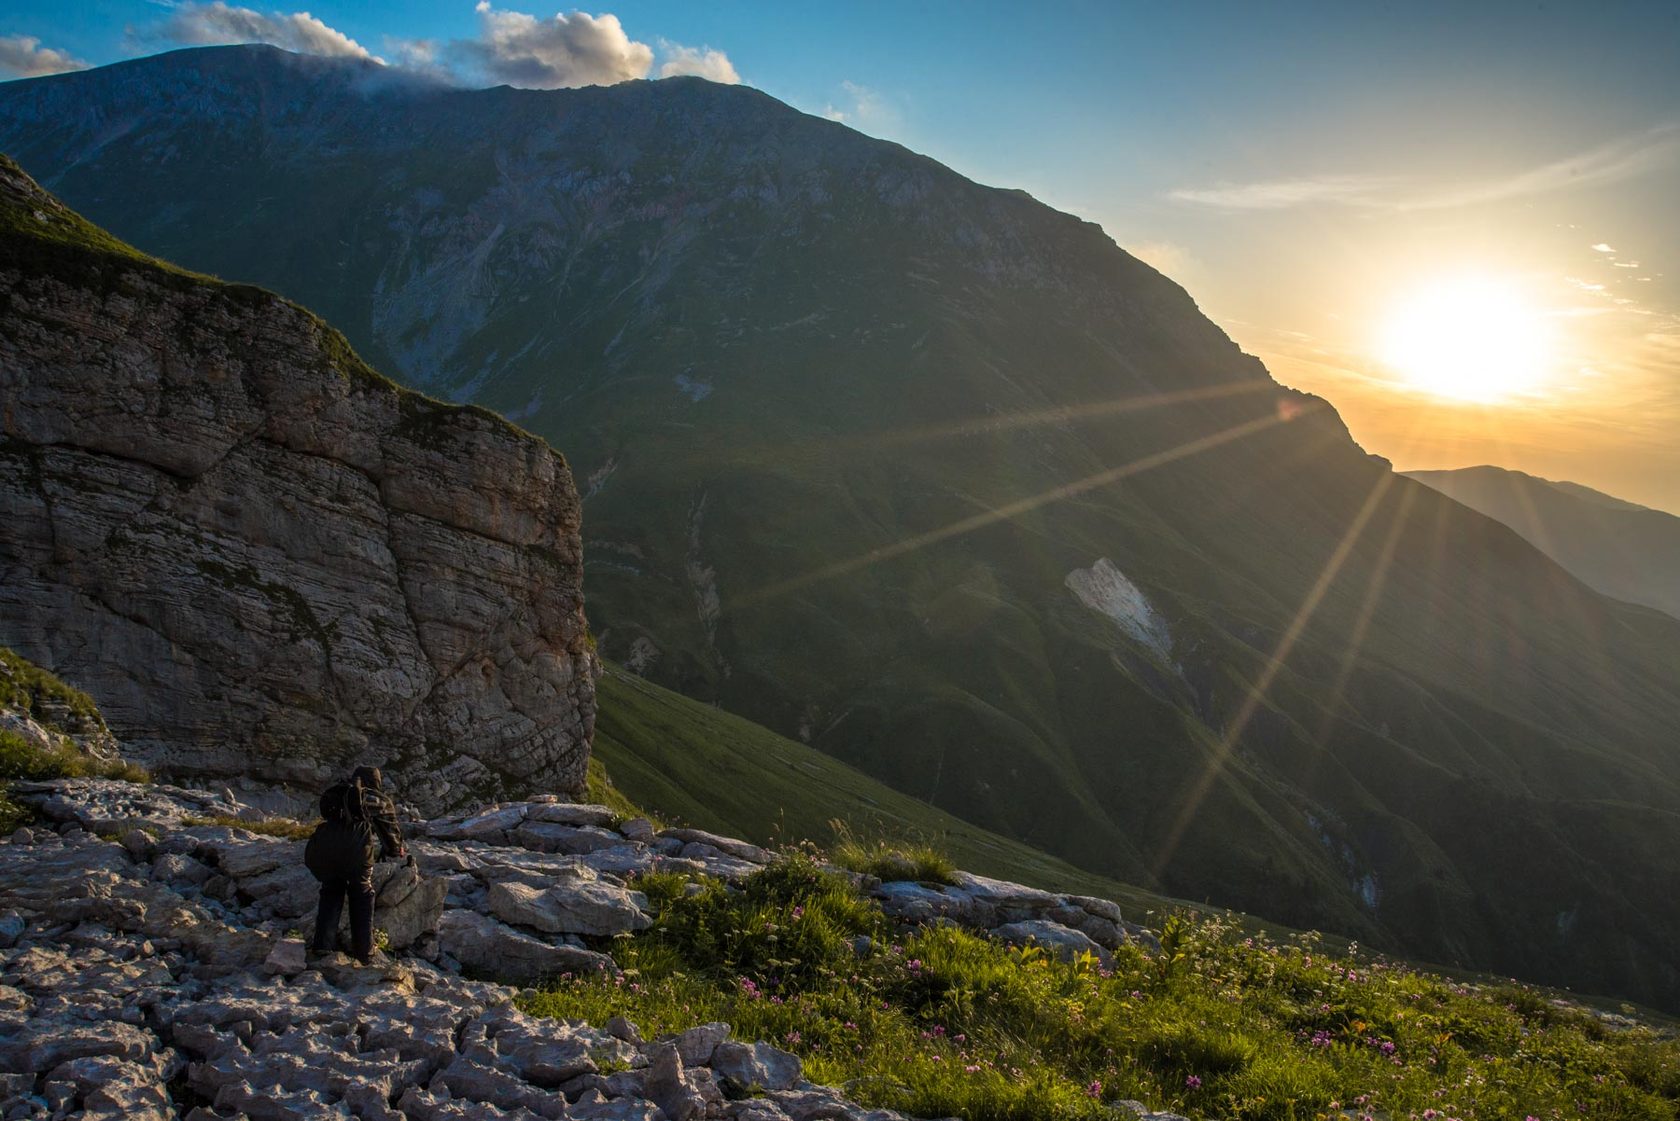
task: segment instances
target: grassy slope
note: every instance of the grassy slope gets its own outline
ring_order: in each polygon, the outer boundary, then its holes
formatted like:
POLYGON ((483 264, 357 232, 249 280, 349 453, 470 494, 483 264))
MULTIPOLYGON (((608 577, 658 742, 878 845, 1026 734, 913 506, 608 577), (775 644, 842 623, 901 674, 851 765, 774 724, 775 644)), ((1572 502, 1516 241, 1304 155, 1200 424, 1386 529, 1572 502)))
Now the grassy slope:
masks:
POLYGON ((1622 1021, 1616 1029, 1581 1009, 1555 1004, 1545 992, 1508 984, 1462 985, 1375 958, 1329 954, 1311 935, 1279 942, 1247 937, 1224 921, 1173 920, 1163 928, 1160 954, 1124 946, 1107 969, 1094 960, 1059 963, 1036 949, 1016 950, 952 926, 896 932, 874 905, 797 858, 759 873, 737 893, 713 884, 695 894, 675 876, 652 874, 641 881, 659 915, 653 930, 613 944, 625 976, 565 977, 520 999, 527 1012, 603 1022, 626 1015, 653 1038, 711 1019, 729 1022, 742 1039, 768 1039, 799 1054, 815 1081, 841 1086, 860 1102, 927 1117, 959 1116, 981 1121, 1100 1121, 1127 1114, 1115 1101, 1131 1097, 1189 1115, 1257 1121, 1348 1121, 1359 1118, 1563 1121, 1567 1118, 1673 1121, 1680 1101, 1680 1046, 1671 1034, 1622 1021))
POLYGON ((1055 890, 1094 894, 1117 900, 1134 913, 1172 902, 1162 897, 1082 870, 1028 846, 987 831, 897 791, 816 750, 742 718, 658 686, 610 663, 598 687, 600 708, 595 739, 595 756, 605 763, 614 785, 633 801, 661 815, 697 827, 761 842, 834 839, 830 822, 840 818, 855 834, 925 841, 947 853, 963 869, 1055 890))

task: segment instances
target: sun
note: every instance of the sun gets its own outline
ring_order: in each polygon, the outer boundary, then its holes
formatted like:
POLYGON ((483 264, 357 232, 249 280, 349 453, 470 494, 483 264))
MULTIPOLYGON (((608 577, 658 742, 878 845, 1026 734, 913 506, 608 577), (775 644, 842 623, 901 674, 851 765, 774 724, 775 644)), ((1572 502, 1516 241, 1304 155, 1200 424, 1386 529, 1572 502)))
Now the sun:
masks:
POLYGON ((1528 303, 1516 283, 1478 275, 1444 278, 1421 287, 1394 307, 1388 318, 1380 343, 1379 356, 1415 389, 1446 398, 1479 403, 1498 402, 1539 389, 1547 379, 1551 357, 1551 339, 1545 316, 1528 303))

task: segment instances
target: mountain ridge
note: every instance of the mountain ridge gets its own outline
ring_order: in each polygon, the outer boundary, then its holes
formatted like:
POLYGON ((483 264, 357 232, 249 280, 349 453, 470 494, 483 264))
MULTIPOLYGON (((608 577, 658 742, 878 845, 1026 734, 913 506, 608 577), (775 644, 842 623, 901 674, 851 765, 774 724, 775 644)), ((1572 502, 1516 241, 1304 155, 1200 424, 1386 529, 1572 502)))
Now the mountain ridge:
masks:
POLYGON ((1601 593, 1680 617, 1680 516, 1639 505, 1578 484, 1548 480, 1519 471, 1485 465, 1445 471, 1413 471, 1406 474, 1511 527, 1514 531, 1601 593))

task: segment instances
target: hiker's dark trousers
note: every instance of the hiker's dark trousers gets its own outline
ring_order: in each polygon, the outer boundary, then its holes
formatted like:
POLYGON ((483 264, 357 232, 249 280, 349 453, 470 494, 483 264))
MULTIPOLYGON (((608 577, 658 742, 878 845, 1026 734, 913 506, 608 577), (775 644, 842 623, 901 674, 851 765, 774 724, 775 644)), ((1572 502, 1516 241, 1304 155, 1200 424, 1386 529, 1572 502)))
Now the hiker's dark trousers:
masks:
POLYGON ((352 955, 364 962, 372 952, 372 931, 375 894, 371 870, 355 880, 334 879, 321 882, 313 948, 318 954, 336 951, 338 930, 346 899, 348 898, 352 955))

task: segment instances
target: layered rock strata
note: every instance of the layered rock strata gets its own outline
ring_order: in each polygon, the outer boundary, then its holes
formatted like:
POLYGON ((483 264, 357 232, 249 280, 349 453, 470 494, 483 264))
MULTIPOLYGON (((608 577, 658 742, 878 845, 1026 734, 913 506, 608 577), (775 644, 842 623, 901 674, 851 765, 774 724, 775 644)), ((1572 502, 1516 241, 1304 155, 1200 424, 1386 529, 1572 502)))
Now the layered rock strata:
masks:
POLYGON ((594 662, 584 624, 578 499, 565 460, 544 442, 481 410, 448 406, 399 389, 364 367, 338 335, 304 310, 268 293, 182 273, 136 254, 69 212, 6 161, 0 168, 0 436, 0 641, 93 693, 128 751, 162 774, 317 789, 355 762, 385 763, 402 777, 405 795, 430 810, 529 790, 581 788, 594 721, 594 662))

